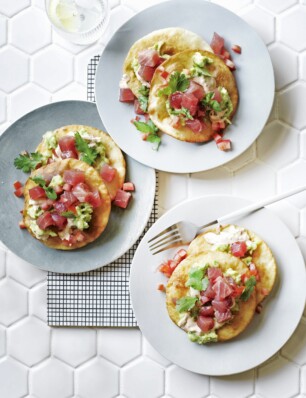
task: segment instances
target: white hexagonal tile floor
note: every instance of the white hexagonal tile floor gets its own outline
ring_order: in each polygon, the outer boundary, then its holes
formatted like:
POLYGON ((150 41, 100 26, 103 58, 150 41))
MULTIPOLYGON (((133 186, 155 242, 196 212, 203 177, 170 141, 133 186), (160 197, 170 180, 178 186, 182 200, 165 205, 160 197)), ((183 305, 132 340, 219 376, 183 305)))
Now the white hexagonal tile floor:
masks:
POLYGON ((0 47, 7 43, 7 22, 5 17, 0 16, 0 47))
POLYGON ((116 330, 107 329, 103 329, 98 331, 98 353, 105 358, 112 362, 118 366, 122 366, 126 363, 141 355, 141 333, 137 330, 132 329, 130 330, 114 329, 116 330))
POLYGON ((274 69, 276 89, 279 90, 298 79, 298 55, 287 47, 278 43, 270 46, 269 51, 274 69))
POLYGON ((98 391, 99 397, 104 398, 113 397, 119 394, 119 369, 104 359, 100 358, 96 358, 77 369, 75 373, 76 383, 76 393, 79 398, 96 398, 98 391))
POLYGON ((291 397, 299 392, 299 371, 298 367, 284 358, 280 357, 277 357, 273 360, 268 362, 267 364, 260 367, 258 373, 258 379, 256 385, 256 392, 263 396, 267 398, 276 398, 274 397, 283 398, 291 397), (290 383, 287 381, 290 380, 290 383))
POLYGON ((306 11, 305 7, 297 7, 297 6, 290 9, 282 15, 280 17, 280 27, 279 31, 280 37, 280 41, 297 51, 300 51, 306 49, 306 44, 303 39, 306 33, 306 24, 305 26, 306 11))
POLYGON ((306 117, 303 105, 306 100, 306 84, 299 83, 294 85, 290 87, 280 94, 279 99, 279 113, 281 120, 293 126, 298 129, 306 128, 306 117))
POLYGON ((18 119, 22 116, 36 108, 47 104, 50 102, 51 96, 48 92, 43 89, 32 83, 30 83, 17 90, 13 93, 10 99, 10 107, 9 118, 12 122, 18 119))
POLYGON ((274 27, 275 21, 272 15, 259 7, 254 6, 247 9, 241 13, 242 18, 250 25, 254 28, 261 37, 265 43, 265 44, 269 44, 273 42, 274 38, 274 27))
POLYGON ((33 286, 46 279, 46 272, 39 269, 21 259, 15 255, 11 252, 8 252, 7 257, 8 272, 8 276, 29 288, 33 286))
POLYGON ((90 359, 96 355, 96 331, 89 329, 75 329, 72 334, 71 329, 67 328, 57 328, 52 331, 52 351, 54 356, 72 366, 75 367, 90 359))
POLYGON ((18 50, 11 47, 4 47, 0 52, 1 63, 0 86, 3 91, 7 92, 11 92, 29 81, 29 61, 27 55, 18 50))
POLYGON ((267 164, 272 166, 276 170, 280 169, 290 163, 291 163, 297 159, 299 155, 299 131, 287 125, 283 124, 278 121, 274 121, 266 126, 257 141, 257 152, 258 158, 267 164))
POLYGON ((131 362, 122 369, 121 378, 121 390, 124 395, 130 398, 143 398, 144 396, 147 398, 157 398, 161 396, 164 390, 164 371, 162 367, 151 360, 146 358, 142 358, 131 362))
POLYGON ((27 289, 18 283, 13 280, 9 278, 5 278, 0 281, 0 302, 2 303, 0 307, 0 323, 7 326, 11 325, 14 322, 24 317, 28 312, 27 293, 27 289))
POLYGON ((0 397, 22 397, 26 395, 28 391, 28 369, 24 366, 11 358, 7 357, 0 360, 0 397))
POLYGON ((73 80, 73 57, 66 51, 54 45, 50 45, 38 54, 34 55, 32 60, 33 66, 33 81, 50 92, 54 92, 68 84, 73 80))
POLYGON ((254 371, 252 370, 241 374, 228 377, 211 378, 211 391, 217 396, 221 396, 221 397, 225 396, 228 398, 243 398, 251 395, 254 389, 254 371))
MULTIPOLYGON (((255 370, 229 377, 209 377, 191 373, 180 368, 161 356, 141 334, 138 329, 100 329, 50 328, 47 324, 47 273, 37 269, 17 257, 0 244, 0 398, 190 398, 306 398, 306 311, 294 334, 279 352, 255 370)), ((275 74, 276 88, 275 102, 267 124, 259 138, 239 157, 220 168, 201 173, 179 175, 175 174, 159 173, 159 215, 187 199, 206 194, 224 194, 241 196, 253 201, 305 184, 306 156, 306 0, 211 0, 239 15, 250 24, 268 46, 275 74)), ((87 47, 73 45, 60 37, 52 30, 46 15, 44 0, 0 0, 0 132, 4 131, 10 123, 31 110, 48 103, 68 99, 86 99, 87 67, 89 60, 95 55, 101 54, 109 38, 122 24, 137 12, 163 0, 110 0, 111 14, 109 27, 97 43, 87 47)), ((306 192, 274 205, 272 209, 283 221, 294 235, 306 262, 306 192)))
POLYGON ((172 366, 167 369, 167 379, 168 383, 166 391, 169 395, 178 398, 184 398, 189 396, 195 398, 200 398, 209 393, 209 377, 193 373, 176 366, 172 366))
POLYGON ((294 5, 299 1, 297 0, 280 0, 282 1, 276 0, 268 0, 270 1, 262 0, 256 0, 256 3, 264 8, 271 11, 275 13, 279 13, 285 10, 294 5))
POLYGON ((33 317, 28 317, 16 323, 7 330, 7 342, 8 354, 29 367, 39 363, 50 355, 50 328, 43 322, 37 318, 33 317))
POLYGON ((51 27, 48 21, 46 13, 44 11, 37 9, 27 9, 20 13, 12 20, 11 29, 11 40, 10 40, 13 45, 21 50, 31 54, 51 43, 51 27))
POLYGON ((0 3, 0 13, 2 13, 6 16, 11 17, 24 9, 30 5, 30 0, 20 0, 16 1, 6 0, 2 0, 0 3))
POLYGON ((31 370, 30 377, 31 392, 35 396, 42 398, 66 398, 72 396, 74 387, 73 384, 73 370, 67 365, 60 361, 55 358, 49 358, 31 370))

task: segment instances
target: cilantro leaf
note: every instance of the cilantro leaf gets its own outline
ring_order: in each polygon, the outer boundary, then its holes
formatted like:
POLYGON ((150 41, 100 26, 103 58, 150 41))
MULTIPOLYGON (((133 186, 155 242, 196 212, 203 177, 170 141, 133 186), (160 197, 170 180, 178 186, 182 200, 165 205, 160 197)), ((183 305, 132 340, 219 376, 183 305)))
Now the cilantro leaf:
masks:
POLYGON ((32 180, 41 187, 45 190, 46 194, 46 195, 49 199, 54 200, 57 198, 57 195, 53 188, 46 185, 46 181, 40 176, 33 176, 35 177, 31 177, 31 181, 32 180))
POLYGON ((183 107, 179 109, 171 109, 171 114, 181 116, 186 120, 187 119, 193 120, 193 118, 188 109, 184 107, 183 107))
POLYGON ((216 112, 220 112, 222 110, 221 106, 219 102, 213 99, 215 94, 213 93, 215 92, 210 92, 208 93, 207 93, 203 100, 201 102, 203 105, 210 108, 216 112))
POLYGON ((186 312, 192 309, 197 301, 199 300, 198 297, 193 297, 185 296, 187 297, 183 297, 176 301, 176 310, 181 313, 182 312, 186 312))
POLYGON ((161 142, 161 139, 158 134, 157 134, 159 130, 155 124, 150 120, 147 122, 142 122, 134 120, 133 123, 137 129, 138 130, 143 133, 148 134, 146 141, 153 143, 153 144, 152 148, 157 151, 159 147, 161 142))
POLYGON ((256 279, 254 275, 252 275, 245 283, 245 288, 243 292, 240 297, 242 301, 247 301, 250 297, 253 291, 256 284, 256 279))
POLYGON ((150 121, 149 122, 143 122, 134 120, 133 123, 137 129, 138 130, 143 133, 153 133, 153 134, 158 131, 158 130, 154 124, 152 127, 153 122, 150 121))
POLYGON ((92 165, 98 155, 98 152, 93 148, 89 146, 87 142, 83 139, 79 133, 77 132, 75 135, 75 141, 77 150, 81 153, 81 160, 85 162, 90 165, 92 165))
POLYGON ((158 92, 158 96, 163 96, 161 95, 170 96, 172 93, 172 91, 170 86, 169 85, 164 88, 159 90, 158 92))
POLYGON ((15 158, 14 161, 14 166, 18 169, 20 169, 25 172, 29 172, 32 170, 36 169, 37 166, 41 163, 43 159, 43 155, 37 152, 34 152, 34 153, 27 154, 29 153, 24 154, 20 154, 19 157, 15 158))
POLYGON ((160 90, 159 90, 158 94, 159 96, 163 95, 167 95, 168 96, 177 91, 181 91, 182 92, 186 90, 189 87, 190 83, 189 79, 188 79, 184 73, 181 73, 177 71, 176 71, 170 75, 170 77, 168 85, 164 88, 160 90))
POLYGON ((189 87, 190 83, 189 79, 187 79, 186 75, 182 73, 178 76, 176 91, 180 91, 182 92, 186 90, 189 87))
POLYGON ((37 184, 42 187, 46 186, 46 182, 42 177, 38 176, 31 177, 31 179, 37 184))
POLYGON ((147 138, 147 141, 152 143, 155 144, 151 147, 155 150, 158 150, 161 143, 161 137, 159 137, 157 133, 150 133, 147 138))

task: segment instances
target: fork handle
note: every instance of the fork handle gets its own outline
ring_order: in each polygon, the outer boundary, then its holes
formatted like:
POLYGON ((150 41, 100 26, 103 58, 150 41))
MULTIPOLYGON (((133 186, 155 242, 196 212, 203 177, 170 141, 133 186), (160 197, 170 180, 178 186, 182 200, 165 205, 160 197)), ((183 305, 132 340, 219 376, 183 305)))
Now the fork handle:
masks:
POLYGON ((230 220, 231 219, 246 215, 252 212, 260 209, 267 205, 271 204, 306 190, 306 186, 305 185, 294 189, 265 199, 258 202, 253 203, 250 205, 242 208, 238 210, 217 218, 218 223, 223 223, 230 220))

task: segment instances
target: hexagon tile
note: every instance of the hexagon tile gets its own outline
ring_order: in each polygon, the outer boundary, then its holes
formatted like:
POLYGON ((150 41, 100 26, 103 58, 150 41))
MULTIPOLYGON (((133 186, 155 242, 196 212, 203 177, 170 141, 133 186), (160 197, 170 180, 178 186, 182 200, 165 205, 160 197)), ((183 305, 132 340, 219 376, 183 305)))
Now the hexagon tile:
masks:
MULTIPOLYGON (((306 398, 306 309, 295 332, 285 345, 272 358, 255 369, 237 375, 225 377, 211 377, 195 374, 180 368, 159 354, 142 335, 138 329, 104 329, 50 328, 47 324, 47 292, 46 273, 21 260, 0 244, 0 398, 236 398, 306 398)), ((240 156, 221 168, 191 175, 159 173, 159 214, 192 197, 209 194, 221 194, 241 196, 253 201, 306 183, 306 40, 306 0, 210 0, 239 15, 250 24, 268 47, 275 73, 276 93, 273 109, 266 125, 257 141, 240 156)), ((111 14, 109 28, 97 43, 87 47, 72 45, 53 32, 45 12, 44 0, 0 0, 0 132, 4 131, 13 121, 30 111, 49 102, 67 99, 86 99, 87 65, 91 57, 102 52, 112 33, 137 12, 162 0, 110 0, 111 14)), ((293 233, 306 261, 306 194, 303 193, 271 207, 293 233)))

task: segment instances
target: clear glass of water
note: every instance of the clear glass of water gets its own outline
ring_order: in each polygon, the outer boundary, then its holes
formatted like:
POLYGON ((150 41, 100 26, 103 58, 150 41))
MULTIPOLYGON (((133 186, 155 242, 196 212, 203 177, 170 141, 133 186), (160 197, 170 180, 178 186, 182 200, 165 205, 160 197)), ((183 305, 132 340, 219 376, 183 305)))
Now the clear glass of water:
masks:
POLYGON ((45 0, 46 10, 49 18, 56 31, 64 38, 76 44, 83 45, 87 45, 96 41, 100 38, 108 23, 109 17, 109 7, 108 0, 45 0))

